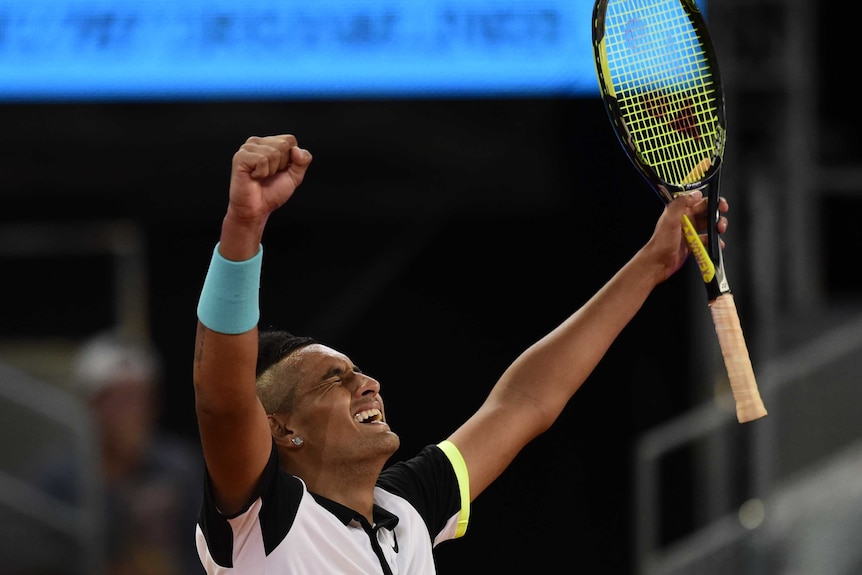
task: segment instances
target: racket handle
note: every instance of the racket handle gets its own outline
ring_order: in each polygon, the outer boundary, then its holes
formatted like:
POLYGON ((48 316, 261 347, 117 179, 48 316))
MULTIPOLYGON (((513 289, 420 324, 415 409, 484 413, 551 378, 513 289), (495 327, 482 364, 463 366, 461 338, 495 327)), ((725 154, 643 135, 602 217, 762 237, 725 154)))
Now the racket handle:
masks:
POLYGON ((744 423, 766 416, 767 412, 761 399, 733 297, 732 293, 724 293, 709 303, 712 316, 735 402, 738 423, 744 423))
POLYGON ((706 284, 711 282, 716 273, 715 266, 700 238, 694 226, 686 215, 682 215, 682 228, 684 237, 688 244, 691 252, 698 264, 703 279, 706 284))

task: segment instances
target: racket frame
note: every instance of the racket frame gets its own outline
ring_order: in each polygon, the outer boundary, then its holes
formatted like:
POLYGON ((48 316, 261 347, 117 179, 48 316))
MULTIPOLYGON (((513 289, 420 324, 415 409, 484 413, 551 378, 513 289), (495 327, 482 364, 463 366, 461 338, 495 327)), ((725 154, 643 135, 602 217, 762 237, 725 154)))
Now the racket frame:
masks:
POLYGON ((706 233, 707 241, 705 247, 689 218, 685 215, 682 222, 683 234, 700 269, 735 401, 738 422, 743 423, 764 417, 767 413, 759 394, 724 266, 717 225, 719 217, 719 183, 726 137, 726 126, 722 85, 716 56, 705 21, 694 0, 678 0, 698 35, 700 47, 709 63, 713 89, 710 94, 714 99, 713 113, 715 121, 711 154, 678 182, 667 181, 649 162, 645 161, 625 120, 613 83, 605 54, 605 14, 609 0, 596 0, 593 9, 593 45, 596 68, 603 103, 618 140, 632 163, 666 205, 679 195, 700 191, 707 200, 707 213, 712 217, 706 233))
MULTIPOLYGON (((699 190, 708 201, 708 213, 712 215, 712 223, 718 224, 719 183, 724 150, 727 138, 724 99, 721 76, 717 64, 717 57, 701 12, 693 0, 679 0, 698 35, 705 60, 711 63, 709 74, 715 88, 710 94, 714 101, 715 132, 713 136, 713 146, 707 162, 703 161, 680 182, 672 182, 667 180, 643 157, 627 124, 615 90, 605 54, 604 39, 606 8, 610 0, 596 0, 593 10, 593 50, 600 90, 604 106, 621 146, 638 171, 666 205, 680 194, 687 194, 699 190)), ((708 299, 711 303, 720 295, 731 292, 725 271, 719 235, 714 224, 707 227, 707 242, 705 246, 691 223, 686 217, 683 223, 685 237, 697 262, 706 287, 708 299)))

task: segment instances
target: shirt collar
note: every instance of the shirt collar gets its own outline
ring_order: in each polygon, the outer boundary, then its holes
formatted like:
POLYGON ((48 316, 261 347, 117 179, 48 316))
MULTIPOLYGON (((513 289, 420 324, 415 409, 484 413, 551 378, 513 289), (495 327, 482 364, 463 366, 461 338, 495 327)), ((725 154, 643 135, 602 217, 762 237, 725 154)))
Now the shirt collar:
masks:
MULTIPOLYGON (((350 508, 316 493, 310 493, 317 503, 337 517, 344 525, 348 525, 350 521, 355 520, 364 526, 368 524, 364 516, 350 508)), ((381 507, 374 503, 373 508, 374 529, 385 528, 391 531, 397 526, 399 519, 396 515, 381 507)))

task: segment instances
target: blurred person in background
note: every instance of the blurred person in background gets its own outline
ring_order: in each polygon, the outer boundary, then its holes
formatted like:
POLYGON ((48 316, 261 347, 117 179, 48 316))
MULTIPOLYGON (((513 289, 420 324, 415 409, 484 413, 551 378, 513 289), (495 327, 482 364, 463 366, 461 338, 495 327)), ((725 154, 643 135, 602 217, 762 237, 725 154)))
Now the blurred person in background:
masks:
MULTIPOLYGON (((168 434, 159 428, 159 399, 163 373, 161 358, 152 345, 109 331, 97 334, 83 344, 74 360, 71 386, 86 403, 92 415, 101 463, 101 478, 104 491, 103 508, 107 575, 194 575, 203 572, 196 554, 193 537, 201 499, 202 461, 199 449, 183 437, 168 434)), ((81 495, 73 479, 77 475, 74 468, 82 462, 73 454, 67 453, 53 456, 41 466, 38 476, 42 489, 62 500, 72 503, 81 495)))

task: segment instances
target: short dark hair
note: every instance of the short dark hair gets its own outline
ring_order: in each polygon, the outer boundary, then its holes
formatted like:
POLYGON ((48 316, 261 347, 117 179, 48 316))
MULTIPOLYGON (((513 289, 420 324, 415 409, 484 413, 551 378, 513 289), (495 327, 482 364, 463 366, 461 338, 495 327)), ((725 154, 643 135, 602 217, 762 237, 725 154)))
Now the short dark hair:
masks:
POLYGON ((306 336, 298 336, 283 330, 269 328, 259 330, 259 344, 256 368, 256 377, 258 378, 268 369, 298 349, 313 344, 318 343, 314 338, 306 336))

